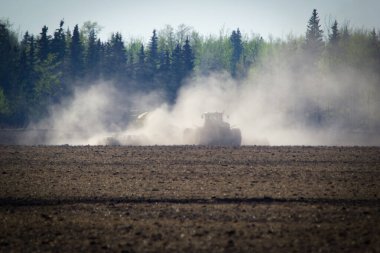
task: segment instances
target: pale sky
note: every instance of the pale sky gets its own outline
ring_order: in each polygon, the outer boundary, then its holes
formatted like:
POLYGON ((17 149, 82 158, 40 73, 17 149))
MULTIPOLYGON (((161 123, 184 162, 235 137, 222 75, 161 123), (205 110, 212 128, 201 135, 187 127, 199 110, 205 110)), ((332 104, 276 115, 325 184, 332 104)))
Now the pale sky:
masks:
POLYGON ((224 27, 228 32, 239 27, 243 34, 255 33, 267 38, 270 33, 274 37, 284 38, 290 33, 296 35, 305 34, 307 23, 315 7, 318 11, 323 29, 336 18, 340 24, 349 21, 351 26, 355 27, 376 28, 377 31, 380 27, 380 0, 233 0, 229 1, 225 0, 140 0, 136 1, 126 0, 26 0, 0 0, 0 18, 7 18, 13 24, 13 28, 22 34, 26 31, 36 35, 40 33, 43 25, 48 25, 50 35, 59 25, 61 19, 65 19, 65 30, 68 26, 72 30, 75 24, 81 25, 86 21, 96 21, 104 28, 99 35, 102 40, 108 39, 112 32, 120 32, 126 40, 132 38, 141 38, 147 41, 151 35, 153 29, 161 30, 167 24, 176 27, 182 23, 191 26, 202 35, 217 34, 224 27))

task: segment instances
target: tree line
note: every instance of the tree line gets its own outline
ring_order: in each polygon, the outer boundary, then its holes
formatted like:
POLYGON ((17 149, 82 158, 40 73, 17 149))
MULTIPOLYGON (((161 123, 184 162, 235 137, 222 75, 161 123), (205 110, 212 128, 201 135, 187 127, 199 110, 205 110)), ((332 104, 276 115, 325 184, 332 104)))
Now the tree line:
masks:
MULTIPOLYGON (((25 127, 31 121, 40 119, 47 115, 49 106, 59 102, 73 92, 74 88, 84 86, 98 80, 111 80, 121 91, 139 92, 164 91, 170 104, 175 103, 177 92, 187 79, 194 75, 205 75, 215 72, 227 71, 237 80, 245 78, 249 73, 262 67, 261 63, 270 58, 279 58, 285 64, 297 64, 297 67, 307 68, 311 71, 321 71, 332 70, 338 66, 344 64, 373 73, 380 67, 380 44, 378 35, 375 30, 352 29, 347 25, 340 26, 336 20, 327 32, 322 31, 317 9, 313 11, 307 24, 305 36, 295 37, 290 35, 287 39, 265 40, 258 35, 242 35, 239 29, 228 32, 222 30, 219 35, 202 36, 190 27, 181 24, 176 30, 169 25, 158 31, 154 29, 148 43, 131 38, 128 42, 120 33, 113 33, 106 42, 98 38, 100 27, 95 22, 86 22, 80 29, 77 24, 73 30, 65 29, 63 19, 52 33, 47 26, 43 26, 40 33, 36 35, 26 32, 20 40, 8 21, 0 21, 0 127, 25 127), (302 61, 295 57, 301 53, 302 61)), ((378 72, 374 78, 380 80, 378 72)))

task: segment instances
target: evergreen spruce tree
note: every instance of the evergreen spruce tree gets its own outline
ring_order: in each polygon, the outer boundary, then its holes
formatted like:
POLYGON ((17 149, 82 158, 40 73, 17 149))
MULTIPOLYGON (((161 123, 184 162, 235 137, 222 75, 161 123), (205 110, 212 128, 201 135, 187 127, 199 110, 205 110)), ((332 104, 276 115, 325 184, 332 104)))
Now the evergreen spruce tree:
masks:
POLYGON ((47 34, 48 28, 47 26, 44 26, 41 33, 37 43, 38 45, 38 58, 40 62, 42 62, 46 60, 50 51, 50 36, 47 34))
POLYGON ((64 30, 63 28, 64 22, 65 21, 61 20, 59 26, 59 28, 55 30, 53 38, 51 42, 51 52, 54 56, 53 62, 57 65, 56 66, 55 70, 56 70, 60 77, 60 84, 61 93, 56 95, 58 96, 57 97, 63 96, 66 91, 67 93, 67 88, 66 86, 64 73, 66 72, 66 68, 65 59, 67 51, 66 39, 66 35, 64 30))
POLYGON ((58 62, 62 63, 64 59, 66 51, 66 37, 65 33, 63 29, 64 21, 62 20, 61 19, 59 28, 55 30, 54 36, 52 40, 51 47, 51 52, 55 55, 55 59, 57 63, 58 62))
POLYGON ((158 39, 156 34, 156 30, 153 30, 153 34, 150 41, 149 46, 147 60, 147 76, 150 81, 154 81, 153 80, 158 68, 159 59, 158 48, 158 39))
POLYGON ((106 77, 107 72, 106 74, 107 54, 107 43, 102 42, 100 39, 98 39, 96 44, 99 52, 99 76, 104 77, 106 77))
POLYGON ((181 85, 181 82, 184 77, 184 72, 185 74, 184 68, 184 64, 183 53, 180 44, 177 44, 174 50, 173 50, 171 58, 172 58, 171 69, 171 83, 169 87, 168 92, 169 101, 173 103, 174 103, 177 95, 177 93, 181 85))
POLYGON ((168 48, 160 53, 160 62, 158 72, 158 79, 162 87, 166 89, 171 80, 171 72, 170 74, 171 63, 170 54, 168 48))
MULTIPOLYGON (((18 95, 26 98, 25 88, 27 85, 29 68, 28 55, 28 51, 29 35, 27 31, 24 35, 20 45, 20 54, 19 58, 18 67, 17 80, 19 85, 18 95)), ((23 107, 26 107, 26 99, 24 99, 23 103, 23 107)))
POLYGON ((332 62, 331 63, 331 67, 334 67, 337 63, 337 62, 341 55, 341 51, 339 43, 341 38, 341 36, 338 27, 338 22, 335 20, 331 28, 331 32, 329 35, 329 40, 327 49, 329 53, 329 58, 332 62))
POLYGON ((378 34, 377 34, 375 29, 373 28, 369 35, 370 45, 370 46, 373 50, 376 55, 376 52, 378 52, 380 44, 379 43, 379 38, 378 34))
POLYGON ((29 44, 30 37, 28 32, 26 32, 23 37, 22 42, 21 40, 20 55, 18 67, 19 72, 18 75, 19 82, 24 84, 27 79, 28 79, 28 75, 27 73, 29 68, 28 53, 29 48, 28 44, 29 44))
POLYGON ((169 50, 165 50, 164 64, 162 65, 164 66, 163 69, 167 71, 169 71, 170 70, 171 62, 169 50))
POLYGON ((28 61, 29 69, 27 70, 31 71, 27 73, 28 75, 28 81, 27 81, 25 89, 26 89, 27 99, 28 103, 33 103, 34 95, 34 91, 35 83, 37 78, 35 70, 36 66, 36 43, 33 35, 32 34, 29 38, 29 42, 28 61))
POLYGON ((130 81, 132 78, 132 80, 136 79, 135 72, 136 67, 135 60, 135 56, 133 51, 132 50, 128 50, 127 65, 127 69, 126 71, 127 77, 130 81))
POLYGON ((319 28, 322 26, 319 23, 319 19, 318 14, 316 9, 314 9, 312 13, 312 15, 308 22, 306 34, 305 49, 311 56, 313 58, 318 58, 322 52, 324 47, 323 36, 323 30, 319 28))
POLYGON ((23 95, 26 99, 25 103, 26 102, 30 102, 33 96, 34 82, 35 81, 34 74, 35 61, 34 54, 34 40, 33 36, 30 36, 28 32, 26 32, 21 43, 21 50, 19 64, 19 69, 18 78, 19 82, 22 86, 22 90, 23 95))
POLYGON ((10 42, 10 32, 8 28, 6 23, 0 20, 0 118, 1 122, 0 123, 4 123, 8 118, 9 109, 9 105, 8 101, 10 101, 12 83, 11 82, 10 70, 9 65, 11 62, 11 58, 10 60, 11 55, 10 53, 12 46, 10 42))
POLYGON ((146 81, 146 77, 145 72, 146 74, 146 68, 145 61, 146 59, 144 47, 145 46, 141 45, 140 50, 138 56, 138 60, 137 64, 136 73, 137 81, 140 82, 144 82, 146 81))
POLYGON ((108 65, 109 63, 111 68, 112 66, 112 78, 115 78, 121 81, 120 77, 122 79, 124 74, 125 75, 126 70, 127 56, 126 51, 122 37, 121 33, 116 33, 111 36, 110 46, 108 65))
POLYGON ((71 78, 76 79, 81 78, 83 77, 84 69, 84 49, 82 43, 80 39, 80 35, 78 26, 77 24, 74 28, 70 46, 70 66, 71 78))
POLYGON ((17 39, 14 34, 10 31, 9 26, 6 22, 0 21, 0 88, 2 88, 5 97, 9 100, 11 100, 13 95, 12 90, 17 81, 15 81, 16 75, 17 64, 18 52, 18 46, 17 39))
POLYGON ((338 29, 338 22, 335 20, 331 28, 331 34, 329 36, 329 43, 332 45, 337 45, 340 39, 340 33, 338 29))
POLYGON ((87 52, 85 61, 86 69, 86 73, 90 80, 95 80, 99 77, 100 67, 100 51, 101 49, 99 43, 101 42, 97 40, 95 30, 91 30, 89 33, 88 37, 88 41, 87 52))
POLYGON ((160 62, 159 71, 162 72, 167 73, 170 69, 170 55, 169 50, 165 50, 164 52, 161 52, 160 57, 160 62))
POLYGON ((28 116, 33 109, 35 102, 35 84, 36 80, 35 66, 36 62, 35 57, 35 46, 34 37, 30 36, 28 32, 26 32, 21 42, 19 63, 18 64, 18 75, 17 73, 18 81, 18 89, 17 93, 19 98, 18 106, 19 114, 18 112, 20 124, 25 125, 28 123, 28 116))
POLYGON ((172 53, 172 75, 174 79, 175 83, 179 85, 184 75, 184 66, 183 53, 180 45, 178 43, 172 53))
POLYGON ((237 75, 237 65, 241 57, 243 51, 243 47, 242 43, 241 34, 239 28, 235 31, 232 31, 232 33, 230 37, 230 41, 232 45, 232 53, 230 62, 231 66, 231 73, 233 77, 236 77, 237 75))
POLYGON ((103 44, 103 54, 104 52, 103 69, 104 77, 108 79, 111 79, 114 73, 114 70, 112 64, 111 65, 112 60, 112 56, 111 41, 109 40, 103 44))
POLYGON ((185 43, 183 47, 183 56, 184 72, 184 76, 186 76, 190 74, 193 71, 194 67, 194 55, 191 47, 190 44, 189 38, 187 36, 185 43))
POLYGON ((72 33, 70 29, 68 28, 67 27, 66 34, 66 47, 67 51, 70 51, 71 44, 72 38, 72 33))
POLYGON ((380 68, 380 43, 378 34, 377 34, 375 29, 374 29, 370 32, 369 37, 369 48, 373 67, 375 72, 380 68))

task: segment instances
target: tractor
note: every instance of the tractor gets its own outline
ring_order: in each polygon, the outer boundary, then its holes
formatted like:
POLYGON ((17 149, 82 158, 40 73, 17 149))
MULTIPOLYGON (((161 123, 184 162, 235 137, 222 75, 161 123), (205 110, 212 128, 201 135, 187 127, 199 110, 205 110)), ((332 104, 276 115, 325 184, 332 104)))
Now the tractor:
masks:
POLYGON ((223 113, 217 112, 207 112, 202 114, 202 118, 204 118, 204 126, 193 129, 186 128, 184 134, 184 142, 187 144, 200 145, 223 146, 240 146, 242 138, 240 129, 236 128, 231 128, 229 123, 225 122, 223 119, 223 113))

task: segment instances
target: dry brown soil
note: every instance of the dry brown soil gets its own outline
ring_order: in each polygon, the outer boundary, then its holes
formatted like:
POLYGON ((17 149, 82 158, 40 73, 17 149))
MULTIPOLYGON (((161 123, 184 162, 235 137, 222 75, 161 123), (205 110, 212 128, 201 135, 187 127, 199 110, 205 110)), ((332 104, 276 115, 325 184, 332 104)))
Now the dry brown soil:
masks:
POLYGON ((0 252, 208 252, 380 252, 380 148, 370 147, 262 147, 254 146, 237 148, 185 146, 121 147, 87 146, 78 147, 62 146, 0 146, 0 252))

